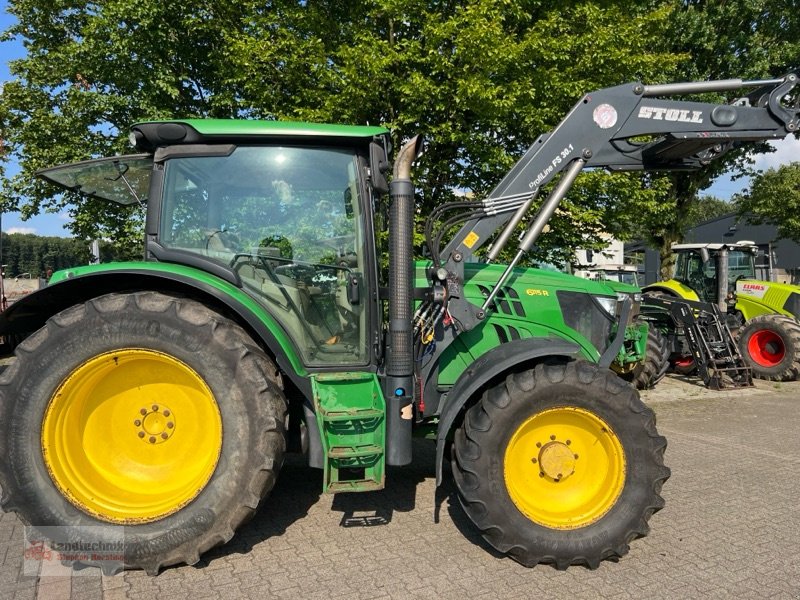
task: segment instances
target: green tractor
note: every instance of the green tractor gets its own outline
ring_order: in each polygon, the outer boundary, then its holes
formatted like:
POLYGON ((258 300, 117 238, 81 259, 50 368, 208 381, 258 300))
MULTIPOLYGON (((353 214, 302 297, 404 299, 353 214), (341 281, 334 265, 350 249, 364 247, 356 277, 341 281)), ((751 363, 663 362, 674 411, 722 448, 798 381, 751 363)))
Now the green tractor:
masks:
POLYGON ((740 142, 783 137, 797 120, 797 109, 782 106, 797 81, 794 75, 764 82, 725 81, 660 85, 625 84, 584 96, 554 132, 540 137, 486 199, 438 206, 425 225, 432 260, 413 263, 414 190, 410 169, 421 148, 417 137, 404 144, 395 158, 391 183, 387 183, 389 135, 383 128, 252 121, 181 120, 134 124, 130 138, 138 154, 52 168, 41 174, 53 183, 97 198, 146 207, 144 261, 78 267, 54 274, 49 286, 21 300, 0 315, 0 331, 16 358, 0 376, 0 483, 3 507, 41 531, 58 533, 69 541, 122 547, 122 558, 112 564, 91 557, 85 561, 107 569, 142 568, 153 574, 168 565, 197 562, 202 553, 229 540, 258 507, 275 482, 286 451, 304 452, 310 466, 321 469, 324 492, 368 492, 386 486, 386 467, 410 464, 414 434, 436 439, 436 484, 441 484, 447 457, 462 507, 490 545, 523 564, 587 565, 627 554, 630 541, 647 533, 650 516, 662 507, 661 488, 669 473, 662 460, 667 441, 656 432, 654 414, 608 366, 641 357, 644 325, 636 325, 639 294, 518 266, 583 168, 642 169, 697 169, 740 142), (767 104, 718 106, 663 97, 762 86, 769 87, 767 104), (496 264, 496 258, 527 216, 541 188, 548 190, 509 264, 496 264), (388 218, 388 248, 375 244, 384 217, 388 218), (388 282, 381 279, 381 256, 388 255, 388 282))
MULTIPOLYGON (((734 243, 679 244, 671 246, 676 259, 674 278, 645 287, 646 296, 654 294, 716 304, 727 319, 732 330, 737 332, 737 342, 741 355, 756 377, 778 381, 794 381, 800 373, 800 286, 760 280, 756 279, 755 260, 758 249, 753 242, 743 241, 734 243)), ((687 352, 678 352, 674 359, 676 370, 690 372, 695 362, 687 352)))

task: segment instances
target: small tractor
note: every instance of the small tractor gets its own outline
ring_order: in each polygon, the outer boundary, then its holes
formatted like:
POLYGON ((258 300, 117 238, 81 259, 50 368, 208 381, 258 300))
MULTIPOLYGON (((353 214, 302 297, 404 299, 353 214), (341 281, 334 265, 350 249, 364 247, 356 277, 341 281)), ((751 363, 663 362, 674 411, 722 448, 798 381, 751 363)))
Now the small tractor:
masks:
POLYGON ((591 279, 619 282, 634 286, 640 286, 639 268, 635 265, 629 264, 604 264, 606 265, 591 266, 584 269, 587 273, 587 277, 591 279))
POLYGON ((540 137, 486 199, 443 204, 432 212, 425 226, 431 260, 413 261, 414 193, 411 170, 421 145, 414 137, 398 151, 389 183, 389 131, 379 127, 248 121, 180 120, 137 123, 130 136, 138 154, 51 168, 41 174, 52 183, 90 196, 146 207, 144 261, 83 266, 54 274, 49 286, 21 300, 0 315, 0 333, 16 356, 0 377, 0 483, 3 508, 39 530, 56 527, 84 543, 122 545, 121 565, 88 559, 102 568, 141 568, 152 574, 169 565, 196 562, 204 551, 226 542, 257 509, 275 482, 286 451, 304 452, 310 466, 322 469, 322 489, 328 493, 377 491, 386 485, 386 467, 411 463, 413 435, 436 439, 436 484, 442 483, 447 458, 464 511, 491 546, 527 566, 550 562, 560 569, 576 563, 591 568, 627 553, 631 541, 647 534, 649 518, 664 505, 660 488, 671 472, 662 463, 666 442, 636 390, 608 368, 616 361, 640 358, 647 325, 637 320, 640 298, 637 290, 519 267, 582 169, 644 170, 698 169, 740 143, 784 137, 797 129, 799 111, 784 102, 796 85, 795 74, 766 81, 733 80, 659 85, 625 84, 584 95, 555 130, 540 137), (668 97, 741 89, 753 91, 733 104, 712 104, 668 97), (526 226, 510 264, 495 261, 524 220, 526 226), (384 216, 388 219, 388 249, 376 244, 384 216), (534 217, 526 221, 540 191, 545 192, 534 217), (383 256, 388 256, 388 283, 381 278, 383 256))
MULTIPOLYGON (((756 278, 755 259, 758 249, 754 242, 741 241, 734 243, 676 244, 671 247, 676 256, 674 278, 645 287, 645 295, 678 298, 717 305, 731 330, 735 331, 738 348, 744 362, 756 377, 777 381, 794 381, 800 373, 800 286, 760 280, 756 278)), ((677 369, 686 372, 696 365, 690 353, 678 351, 674 359, 677 369)))

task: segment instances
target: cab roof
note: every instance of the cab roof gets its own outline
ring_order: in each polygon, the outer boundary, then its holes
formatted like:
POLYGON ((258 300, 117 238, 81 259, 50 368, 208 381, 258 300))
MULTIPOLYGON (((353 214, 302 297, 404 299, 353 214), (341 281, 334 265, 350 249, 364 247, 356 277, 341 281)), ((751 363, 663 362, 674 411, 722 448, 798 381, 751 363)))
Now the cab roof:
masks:
POLYGON ((376 137, 388 136, 389 131, 383 127, 373 126, 323 124, 294 121, 245 120, 225 119, 179 119, 181 120, 147 121, 134 124, 131 128, 131 141, 138 150, 149 152, 160 146, 217 142, 240 142, 255 141, 259 139, 301 139, 328 142, 362 139, 366 141, 376 137))
POLYGON ((749 250, 757 248, 754 241, 741 241, 730 243, 692 243, 672 244, 670 248, 674 251, 681 250, 692 250, 696 249, 719 250, 723 249, 734 250, 749 250))

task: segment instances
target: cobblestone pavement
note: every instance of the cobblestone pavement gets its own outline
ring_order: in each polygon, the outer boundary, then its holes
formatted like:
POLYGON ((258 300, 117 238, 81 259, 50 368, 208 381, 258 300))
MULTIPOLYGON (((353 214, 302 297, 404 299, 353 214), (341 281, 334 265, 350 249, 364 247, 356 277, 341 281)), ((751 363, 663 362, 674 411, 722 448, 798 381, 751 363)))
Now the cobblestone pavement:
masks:
POLYGON ((321 475, 293 459, 288 462, 269 501, 251 523, 244 525, 231 543, 204 556, 201 564, 168 569, 156 578, 137 571, 104 578, 91 568, 76 576, 57 565, 49 576, 22 576, 22 526, 13 514, 0 514, 0 598, 193 598, 318 598, 323 599, 400 598, 571 598, 773 598, 800 599, 800 383, 778 384, 760 382, 755 390, 713 393, 694 383, 672 378, 643 396, 657 413, 660 432, 670 440, 666 458, 673 474, 663 489, 668 506, 652 518, 650 536, 633 542, 630 554, 618 562, 605 562, 594 572, 578 566, 561 573, 546 565, 529 570, 493 552, 473 531, 449 483, 435 493, 432 446, 421 440, 415 444, 416 463, 410 468, 389 470, 387 491, 376 493, 328 496, 321 494, 321 475))

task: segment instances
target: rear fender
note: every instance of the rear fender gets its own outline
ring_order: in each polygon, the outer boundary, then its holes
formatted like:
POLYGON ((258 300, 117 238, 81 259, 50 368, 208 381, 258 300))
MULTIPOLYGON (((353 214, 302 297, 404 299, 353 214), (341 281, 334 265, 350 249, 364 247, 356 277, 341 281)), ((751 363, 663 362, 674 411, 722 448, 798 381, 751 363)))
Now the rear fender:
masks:
POLYGON ((443 399, 438 427, 436 457, 436 470, 437 486, 442 482, 442 466, 446 439, 454 423, 467 403, 489 383, 512 372, 532 367, 535 363, 550 357, 560 357, 566 359, 574 359, 581 354, 580 346, 574 343, 550 338, 526 338, 505 343, 484 354, 466 369, 443 399))
POLYGON ((179 294, 205 303, 238 323, 274 357, 278 366, 306 397, 310 398, 310 385, 298 354, 277 322, 240 289, 222 280, 201 272, 195 277, 192 269, 183 268, 179 271, 160 268, 158 263, 143 263, 138 267, 114 268, 104 264, 105 269, 65 279, 31 294, 16 302, 0 315, 0 334, 9 339, 19 339, 41 328, 50 317, 65 309, 102 295, 147 290, 179 294))

